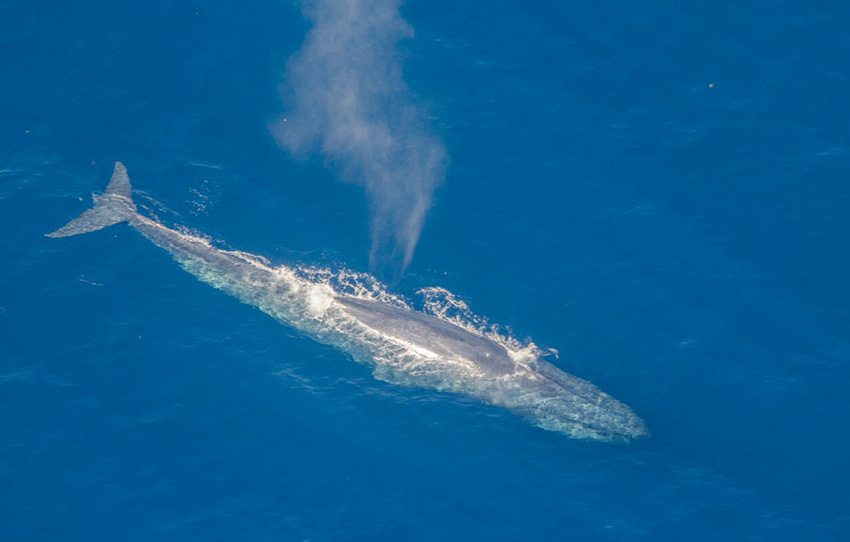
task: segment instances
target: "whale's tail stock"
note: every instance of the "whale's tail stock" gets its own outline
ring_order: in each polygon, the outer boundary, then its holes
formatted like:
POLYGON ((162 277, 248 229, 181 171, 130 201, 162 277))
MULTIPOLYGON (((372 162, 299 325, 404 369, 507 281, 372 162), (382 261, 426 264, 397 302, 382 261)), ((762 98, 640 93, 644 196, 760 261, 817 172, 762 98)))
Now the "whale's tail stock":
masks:
POLYGON ((126 221, 136 215, 136 208, 133 202, 131 192, 131 185, 124 165, 120 162, 116 162, 111 179, 104 194, 93 194, 94 206, 86 211, 57 230, 45 235, 53 238, 70 236, 99 230, 114 224, 126 221))

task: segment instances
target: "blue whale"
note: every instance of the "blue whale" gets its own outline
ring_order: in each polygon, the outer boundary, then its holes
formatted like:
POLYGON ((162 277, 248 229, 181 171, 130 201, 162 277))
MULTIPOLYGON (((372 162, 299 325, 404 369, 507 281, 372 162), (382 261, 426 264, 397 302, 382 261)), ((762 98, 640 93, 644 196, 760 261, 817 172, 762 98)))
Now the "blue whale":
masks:
POLYGON ((540 427, 576 438, 625 443, 648 434, 647 426, 631 409, 588 382, 565 373, 539 356, 513 349, 476 330, 383 299, 341 292, 326 282, 308 277, 287 266, 273 266, 264 258, 244 252, 219 248, 203 237, 170 228, 139 213, 133 201, 130 182, 125 167, 117 161, 110 183, 103 194, 93 196, 94 206, 47 237, 59 238, 95 231, 114 224, 127 223, 156 245, 166 250, 187 271, 203 281, 240 299, 319 342, 333 346, 349 354, 357 361, 370 366, 376 378, 399 385, 414 386, 461 394, 513 411, 540 427))

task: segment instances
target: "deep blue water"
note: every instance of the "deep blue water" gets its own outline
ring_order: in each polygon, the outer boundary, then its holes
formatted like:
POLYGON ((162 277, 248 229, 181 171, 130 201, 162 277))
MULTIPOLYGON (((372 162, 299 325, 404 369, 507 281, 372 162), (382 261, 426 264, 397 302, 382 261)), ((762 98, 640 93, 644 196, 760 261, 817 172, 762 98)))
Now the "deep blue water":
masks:
POLYGON ((562 352, 558 365, 628 403, 649 424, 653 438, 626 447, 579 441, 533 427, 509 412, 438 392, 390 386, 336 350, 316 344, 183 272, 167 255, 125 226, 61 241, 42 237, 88 206, 90 192, 103 190, 114 160, 126 162, 139 197, 161 215, 276 261, 340 262, 367 271, 369 206, 361 187, 343 183, 321 157, 297 161, 276 145, 268 127, 280 116, 286 61, 301 45, 309 26, 293 2, 120 2, 0 4, 0 463, 0 540, 847 540, 850 535, 850 401, 846 392, 850 376, 850 105, 850 8, 841 3, 759 2, 489 2, 409 0, 401 10, 417 36, 401 44, 405 81, 426 108, 451 160, 412 264, 394 290, 411 298, 420 286, 443 285, 516 335, 562 352))

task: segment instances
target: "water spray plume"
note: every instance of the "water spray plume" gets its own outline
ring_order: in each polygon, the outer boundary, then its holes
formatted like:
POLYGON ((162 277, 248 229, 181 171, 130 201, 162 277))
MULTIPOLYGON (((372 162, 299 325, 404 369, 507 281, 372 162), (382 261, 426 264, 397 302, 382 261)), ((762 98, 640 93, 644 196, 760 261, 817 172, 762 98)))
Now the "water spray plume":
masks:
POLYGON ((374 271, 397 278, 411 262, 436 187, 444 180, 447 158, 443 144, 425 124, 422 113, 402 77, 402 64, 397 43, 413 37, 413 29, 400 17, 398 0, 304 0, 303 15, 314 24, 302 47, 289 61, 284 98, 289 111, 273 127, 278 143, 294 156, 303 157, 318 151, 343 180, 363 186, 369 195, 371 210, 371 238, 370 265, 374 271))

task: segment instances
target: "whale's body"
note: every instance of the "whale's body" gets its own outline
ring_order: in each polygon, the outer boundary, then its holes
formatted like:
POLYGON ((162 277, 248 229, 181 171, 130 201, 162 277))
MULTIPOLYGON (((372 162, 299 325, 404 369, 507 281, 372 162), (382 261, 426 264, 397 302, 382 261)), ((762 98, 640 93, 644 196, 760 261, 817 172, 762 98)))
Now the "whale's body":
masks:
POLYGON ((64 237, 97 230, 121 222, 126 222, 155 244, 169 252, 178 263, 199 279, 252 305, 319 342, 331 345, 352 355, 354 359, 371 366, 377 378, 393 383, 460 393, 516 412, 541 427, 579 438, 621 442, 648 435, 645 425, 627 406, 606 394, 590 383, 565 373, 537 356, 522 356, 483 334, 437 317, 384 301, 341 293, 326 283, 310 279, 285 266, 272 266, 262 258, 242 252, 217 248, 204 238, 173 229, 138 213, 132 199, 130 183, 123 164, 117 163, 106 193, 95 197, 95 206, 48 236, 64 237))

